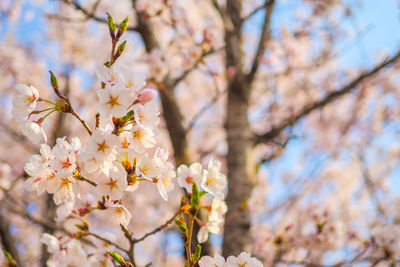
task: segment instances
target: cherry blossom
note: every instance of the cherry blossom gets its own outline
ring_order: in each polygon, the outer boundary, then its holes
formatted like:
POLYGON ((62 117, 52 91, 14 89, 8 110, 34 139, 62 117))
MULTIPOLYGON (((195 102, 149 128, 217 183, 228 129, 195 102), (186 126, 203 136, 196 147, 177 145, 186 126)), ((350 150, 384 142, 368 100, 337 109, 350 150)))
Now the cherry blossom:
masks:
POLYGON ((187 192, 191 193, 192 189, 193 183, 200 184, 201 184, 203 180, 202 169, 203 169, 200 163, 193 163, 190 167, 183 165, 179 166, 177 170, 177 181, 179 185, 187 190, 187 192))

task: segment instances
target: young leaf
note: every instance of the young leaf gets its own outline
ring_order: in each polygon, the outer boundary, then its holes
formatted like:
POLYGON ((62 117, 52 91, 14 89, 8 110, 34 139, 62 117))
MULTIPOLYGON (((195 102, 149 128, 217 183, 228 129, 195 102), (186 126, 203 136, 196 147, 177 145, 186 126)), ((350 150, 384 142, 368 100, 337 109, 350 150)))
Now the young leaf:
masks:
POLYGON ((183 222, 177 219, 175 219, 175 223, 178 225, 179 229, 179 230, 183 236, 187 236, 188 234, 188 230, 185 222, 183 222))
POLYGON ((199 208, 200 200, 200 194, 198 190, 197 186, 194 182, 193 184, 191 200, 191 206, 195 209, 197 210, 199 208))
POLYGON ((117 253, 113 251, 106 251, 113 259, 116 262, 122 265, 125 265, 125 261, 122 256, 121 256, 117 253))
POLYGON ((201 248, 202 248, 200 244, 197 244, 196 250, 194 254, 192 256, 193 263, 195 263, 200 259, 201 253, 201 248))

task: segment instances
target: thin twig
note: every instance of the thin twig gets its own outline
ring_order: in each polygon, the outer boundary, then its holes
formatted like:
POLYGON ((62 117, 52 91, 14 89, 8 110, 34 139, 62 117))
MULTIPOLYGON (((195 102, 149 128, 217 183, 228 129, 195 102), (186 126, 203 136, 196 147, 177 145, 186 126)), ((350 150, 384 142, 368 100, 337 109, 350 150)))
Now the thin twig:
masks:
POLYGON ((114 246, 120 250, 125 252, 125 253, 129 255, 129 251, 128 250, 123 248, 117 244, 99 235, 92 232, 87 232, 85 233, 89 236, 92 236, 96 238, 109 244, 114 246))
POLYGON ((175 218, 181 213, 181 209, 179 209, 173 216, 162 225, 147 233, 140 238, 136 239, 133 240, 134 243, 138 243, 142 241, 148 237, 155 234, 159 232, 165 228, 174 221, 175 218))

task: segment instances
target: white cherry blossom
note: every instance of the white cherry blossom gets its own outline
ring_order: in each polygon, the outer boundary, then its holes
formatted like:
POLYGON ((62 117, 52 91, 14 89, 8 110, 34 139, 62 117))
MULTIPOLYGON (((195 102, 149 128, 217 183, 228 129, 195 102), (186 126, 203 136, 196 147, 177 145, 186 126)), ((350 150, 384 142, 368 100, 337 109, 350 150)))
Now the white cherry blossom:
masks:
POLYGON ((246 252, 241 252, 238 257, 233 256, 229 256, 227 259, 226 263, 226 267, 241 267, 245 266, 246 267, 263 267, 263 266, 262 262, 257 259, 253 257, 250 256, 252 255, 246 252))
POLYGON ((157 104, 153 101, 147 103, 143 105, 134 105, 133 109, 135 122, 140 125, 142 125, 151 129, 156 128, 160 121, 159 116, 160 112, 159 112, 157 104))
POLYGON ((35 144, 38 144, 47 143, 47 137, 41 124, 38 122, 27 120, 22 120, 20 119, 16 121, 23 135, 25 135, 29 140, 35 144))
POLYGON ((134 125, 130 131, 132 135, 132 147, 135 151, 139 153, 143 153, 146 149, 154 147, 156 143, 156 141, 154 137, 154 133, 148 128, 141 125, 134 125))
POLYGON ((193 183, 196 183, 196 185, 200 185, 203 181, 202 168, 201 164, 196 162, 196 163, 191 164, 190 167, 183 165, 179 166, 177 170, 177 181, 179 185, 180 186, 184 188, 190 193, 192 193, 192 189, 193 183))
POLYGON ((120 68, 117 63, 115 63, 109 68, 102 64, 102 65, 98 66, 96 73, 97 78, 107 86, 111 86, 122 85, 124 84, 124 78, 120 68))
POLYGON ((105 211, 107 217, 111 225, 116 226, 123 224, 121 225, 126 226, 128 225, 131 218, 131 214, 130 213, 123 205, 119 204, 110 204, 105 211))
POLYGON ((14 98, 13 105, 13 114, 18 118, 22 119, 26 119, 30 112, 32 112, 36 106, 37 102, 39 98, 39 94, 36 88, 32 86, 28 86, 23 84, 19 84, 15 86, 18 93, 18 95, 14 98))
POLYGON ((99 99, 99 112, 102 116, 109 117, 107 116, 121 117, 127 114, 127 109, 133 100, 133 96, 131 92, 122 87, 118 86, 109 86, 104 89, 97 90, 97 95, 99 99))
POLYGON ((225 267, 225 260, 222 256, 217 253, 215 253, 213 258, 209 256, 205 256, 201 257, 198 263, 200 267, 225 267))
POLYGON ((223 192, 226 188, 227 184, 227 179, 225 175, 220 172, 221 167, 221 163, 217 160, 213 159, 211 159, 208 165, 208 169, 204 171, 204 177, 205 177, 201 185, 203 189, 209 193, 214 196, 223 197, 223 192))
POLYGON ((107 195, 114 200, 118 200, 122 198, 124 190, 127 188, 127 180, 126 178, 127 174, 125 170, 121 164, 112 166, 114 167, 110 169, 108 176, 101 172, 95 175, 97 183, 97 192, 102 196, 107 195))

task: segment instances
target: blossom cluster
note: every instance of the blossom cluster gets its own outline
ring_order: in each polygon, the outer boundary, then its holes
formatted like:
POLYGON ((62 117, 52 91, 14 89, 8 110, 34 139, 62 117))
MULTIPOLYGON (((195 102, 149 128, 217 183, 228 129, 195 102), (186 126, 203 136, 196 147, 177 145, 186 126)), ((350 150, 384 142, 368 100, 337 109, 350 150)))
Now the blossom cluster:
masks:
MULTIPOLYGON (((156 102, 157 94, 155 90, 146 88, 146 77, 140 73, 133 73, 117 64, 110 66, 101 65, 97 70, 97 77, 102 86, 97 91, 99 101, 98 108, 99 120, 88 141, 83 145, 77 136, 68 141, 66 137, 58 138, 53 148, 47 144, 47 138, 41 123, 54 111, 69 113, 71 107, 69 103, 54 102, 40 98, 37 88, 21 84, 17 86, 18 94, 14 101, 14 113, 22 133, 35 143, 40 143, 40 154, 32 155, 23 168, 29 177, 25 183, 25 188, 40 195, 46 192, 53 195, 54 202, 57 206, 57 221, 62 222, 73 212, 83 216, 95 209, 104 210, 110 225, 127 227, 132 215, 122 201, 124 192, 130 193, 138 189, 140 182, 154 183, 163 200, 168 200, 168 193, 173 190, 175 181, 191 195, 195 183, 213 198, 211 205, 206 207, 209 212, 208 221, 203 223, 197 239, 201 243, 207 241, 209 232, 218 234, 221 230, 227 208, 224 199, 227 183, 226 176, 221 173, 221 162, 212 158, 205 169, 200 163, 194 163, 190 166, 182 165, 175 169, 169 158, 169 151, 157 146, 156 136, 159 131, 158 126, 160 122, 158 106, 156 102), (96 195, 100 199, 97 206, 74 209, 75 200, 81 198, 80 184, 84 182, 92 183, 96 195), (41 100, 53 106, 42 110, 34 110, 41 100), (49 111, 47 115, 35 121, 31 116, 49 111)), ((86 258, 78 241, 73 239, 61 245, 58 238, 45 234, 41 240, 49 246, 49 252, 57 255, 51 259, 59 263, 74 253, 82 257, 72 257, 83 265, 86 258)))
MULTIPOLYGON (((68 97, 60 92, 56 76, 51 71, 51 84, 58 99, 52 101, 39 96, 39 91, 34 87, 21 84, 17 85, 17 95, 14 100, 13 114, 22 133, 34 143, 40 144, 39 154, 32 155, 25 165, 24 169, 28 177, 25 182, 25 188, 30 191, 35 191, 38 196, 44 193, 52 194, 54 203, 58 206, 56 212, 56 221, 60 223, 69 218, 79 218, 81 223, 75 225, 80 231, 76 233, 57 235, 43 234, 41 240, 46 246, 51 255, 47 266, 97 266, 110 266, 113 261, 125 266, 125 260, 115 252, 106 250, 104 246, 97 246, 98 250, 90 254, 84 247, 80 238, 91 235, 89 221, 84 217, 93 211, 98 210, 103 213, 109 225, 119 226, 132 245, 134 241, 128 227, 132 217, 123 195, 139 190, 140 183, 149 183, 154 184, 163 200, 168 201, 168 193, 172 191, 177 183, 186 193, 182 199, 180 208, 174 218, 184 239, 188 257, 187 263, 192 267, 200 258, 200 249, 192 254, 189 248, 195 221, 200 227, 197 237, 199 243, 205 242, 208 238, 209 233, 217 234, 221 232, 227 207, 224 200, 227 186, 227 178, 221 171, 221 162, 216 159, 210 159, 206 168, 197 162, 190 165, 182 165, 175 169, 174 164, 170 162, 168 151, 158 145, 156 140, 160 122, 156 90, 148 88, 145 74, 132 71, 116 61, 125 48, 126 40, 115 49, 120 37, 127 28, 127 18, 118 27, 118 32, 111 16, 108 21, 113 47, 111 60, 99 66, 95 72, 100 86, 96 89, 98 100, 95 128, 91 129, 86 121, 79 116, 68 97), (90 136, 83 142, 78 137, 66 138, 57 138, 53 146, 47 145, 47 137, 42 124, 55 111, 70 114, 77 118, 90 136), (88 193, 93 194, 98 201, 90 201, 80 208, 77 199, 85 199, 88 193), (200 210, 208 211, 207 220, 196 216, 200 210), (204 203, 204 198, 210 201, 208 205, 204 203), (82 189, 90 185, 90 191, 82 189)), ((228 257, 227 266, 243 266, 247 261, 257 263, 257 260, 249 258, 249 254, 242 254, 237 257, 228 257)), ((93 235, 103 241, 108 239, 93 235)), ((132 263, 133 256, 128 253, 132 263)))
POLYGON ((249 267, 262 267, 263 265, 260 261, 253 257, 248 253, 244 252, 241 252, 237 257, 233 256, 229 256, 225 262, 225 260, 222 256, 217 253, 215 254, 213 258, 209 256, 203 256, 199 261, 199 266, 202 267, 212 267, 210 266, 219 267, 240 267, 244 266, 249 267))

